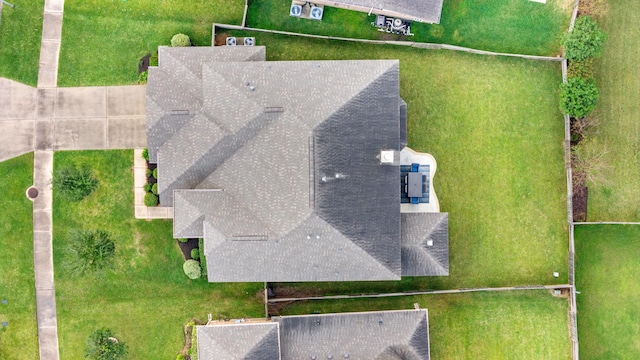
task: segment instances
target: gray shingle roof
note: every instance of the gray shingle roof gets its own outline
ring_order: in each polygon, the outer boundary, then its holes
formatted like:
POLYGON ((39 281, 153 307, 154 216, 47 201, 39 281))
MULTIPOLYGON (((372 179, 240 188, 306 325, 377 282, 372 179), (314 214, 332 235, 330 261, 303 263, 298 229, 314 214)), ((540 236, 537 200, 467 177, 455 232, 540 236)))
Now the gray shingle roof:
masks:
MULTIPOLYGON (((201 72, 192 58, 184 67, 173 49, 165 48, 160 51, 159 67, 150 69, 148 104, 151 119, 148 125, 150 156, 158 161, 159 188, 161 204, 174 207, 174 237, 204 237, 210 281, 289 281, 388 280, 400 278, 400 210, 397 166, 381 166, 377 157, 382 149, 401 149, 398 61, 220 62, 211 62, 201 53, 201 72)), ((246 59, 256 55, 242 53, 246 59)))
POLYGON ((399 311, 370 312, 318 315, 288 316, 273 319, 280 323, 280 336, 282 359, 311 359, 313 355, 318 359, 327 359, 331 355, 334 359, 345 358, 346 353, 350 359, 374 359, 378 360, 405 359, 428 360, 430 356, 429 351, 429 342, 428 319, 427 310, 405 310, 399 311))
POLYGON ((402 221, 402 276, 444 276, 449 275, 448 232, 448 213, 402 213, 401 217, 402 221))
POLYGON ((433 23, 439 23, 442 9, 443 0, 332 0, 331 2, 384 10, 391 11, 407 15, 408 17, 421 19, 426 22, 433 23))
POLYGON ((197 326, 197 335, 198 359, 235 360, 239 359, 252 360, 276 360, 280 359, 280 347, 279 340, 278 323, 261 323, 257 324, 235 324, 212 326, 197 326))

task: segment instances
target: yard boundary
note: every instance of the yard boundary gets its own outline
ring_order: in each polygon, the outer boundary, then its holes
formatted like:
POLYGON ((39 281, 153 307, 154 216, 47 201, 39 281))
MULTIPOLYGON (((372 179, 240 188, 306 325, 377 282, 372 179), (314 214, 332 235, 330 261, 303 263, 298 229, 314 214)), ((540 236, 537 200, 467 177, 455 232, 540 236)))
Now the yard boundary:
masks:
POLYGON ((562 57, 553 57, 532 55, 505 53, 487 51, 445 44, 427 43, 408 41, 395 41, 364 39, 340 37, 289 32, 285 31, 274 30, 246 27, 243 20, 243 25, 218 24, 214 23, 212 29, 213 43, 215 43, 216 29, 248 31, 252 31, 292 36, 329 40, 347 41, 364 43, 382 45, 390 45, 403 46, 435 50, 449 50, 463 52, 480 55, 497 56, 512 57, 530 60, 551 61, 563 61, 562 57))
POLYGON ((640 222, 624 222, 606 221, 602 221, 600 222, 575 222, 574 225, 640 225, 640 222))
POLYGON ((282 302, 289 302, 313 300, 326 300, 349 299, 379 298, 392 297, 430 295, 468 293, 481 292, 515 291, 526 290, 544 290, 567 289, 571 290, 572 286, 565 284, 558 285, 539 285, 517 286, 509 287, 489 288, 485 287, 481 288, 465 288, 449 290, 436 290, 414 291, 374 294, 333 295, 309 297, 291 298, 271 298, 267 301, 271 304, 274 304, 282 302))

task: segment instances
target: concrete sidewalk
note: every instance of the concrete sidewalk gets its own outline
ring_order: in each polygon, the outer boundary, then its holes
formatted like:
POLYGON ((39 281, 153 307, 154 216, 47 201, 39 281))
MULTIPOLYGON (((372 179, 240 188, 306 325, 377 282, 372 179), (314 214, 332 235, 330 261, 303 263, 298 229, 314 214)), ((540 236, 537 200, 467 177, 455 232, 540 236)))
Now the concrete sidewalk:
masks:
POLYGON ((146 148, 146 87, 137 85, 129 86, 103 87, 54 88, 36 89, 11 80, 0 78, 0 141, 3 145, 0 149, 0 162, 36 150, 89 150, 146 148))

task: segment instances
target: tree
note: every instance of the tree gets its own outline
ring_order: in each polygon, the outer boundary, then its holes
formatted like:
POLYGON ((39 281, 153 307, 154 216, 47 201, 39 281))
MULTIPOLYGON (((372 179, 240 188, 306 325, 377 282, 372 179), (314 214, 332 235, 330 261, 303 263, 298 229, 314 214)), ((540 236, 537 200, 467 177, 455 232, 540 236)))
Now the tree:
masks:
POLYGON ((91 169, 85 166, 80 168, 74 167, 66 167, 56 173, 53 179, 53 188, 63 197, 68 200, 76 202, 82 200, 98 187, 98 180, 93 175, 91 169))
POLYGON ((99 230, 84 230, 80 231, 72 231, 69 238, 69 243, 67 249, 68 256, 67 263, 67 267, 73 272, 77 274, 82 274, 90 272, 97 272, 111 266, 115 253, 115 243, 105 231, 99 230))
POLYGON ((116 339, 112 331, 106 328, 95 330, 87 339, 85 353, 85 358, 91 360, 114 360, 123 359, 127 353, 127 347, 125 343, 116 339))
POLYGON ((573 31, 564 36, 562 44, 565 50, 565 57, 571 61, 575 60, 582 61, 588 58, 599 56, 602 51, 602 46, 606 38, 606 34, 601 30, 595 21, 588 16, 581 16, 577 18, 573 31))
POLYGON ((595 108, 599 95, 594 79, 586 79, 579 77, 574 78, 569 78, 566 83, 561 84, 561 98, 560 107, 563 112, 575 118, 582 118, 590 114, 595 108))

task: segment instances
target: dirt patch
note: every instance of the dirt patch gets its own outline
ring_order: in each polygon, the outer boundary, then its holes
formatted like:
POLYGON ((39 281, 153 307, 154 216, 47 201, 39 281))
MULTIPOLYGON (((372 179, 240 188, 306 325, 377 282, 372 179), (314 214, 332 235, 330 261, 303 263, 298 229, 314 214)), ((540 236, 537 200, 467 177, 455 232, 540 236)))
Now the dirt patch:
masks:
POLYGON ((279 283, 268 283, 268 287, 270 290, 269 294, 269 298, 296 298, 307 297, 320 296, 324 295, 318 290, 310 289, 300 289, 294 285, 291 285, 279 283))
POLYGON ((199 242, 197 238, 191 238, 186 242, 181 242, 177 240, 179 246, 182 252, 185 259, 186 260, 192 259, 191 254, 191 250, 195 248, 198 248, 199 244, 199 242))
POLYGON ((587 218, 588 193, 588 189, 584 182, 584 175, 579 173, 574 173, 573 178, 573 195, 572 199, 573 213, 573 222, 585 222, 587 218))
POLYGON ((150 60, 151 54, 147 54, 146 56, 142 57, 139 61, 138 68, 138 72, 139 74, 148 70, 148 68, 150 65, 150 60))
POLYGON ((222 33, 220 34, 216 34, 215 37, 214 42, 214 46, 222 46, 226 45, 226 39, 231 35, 227 33, 222 33))

